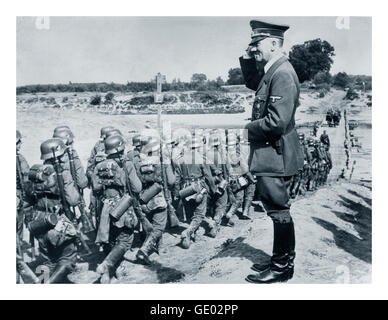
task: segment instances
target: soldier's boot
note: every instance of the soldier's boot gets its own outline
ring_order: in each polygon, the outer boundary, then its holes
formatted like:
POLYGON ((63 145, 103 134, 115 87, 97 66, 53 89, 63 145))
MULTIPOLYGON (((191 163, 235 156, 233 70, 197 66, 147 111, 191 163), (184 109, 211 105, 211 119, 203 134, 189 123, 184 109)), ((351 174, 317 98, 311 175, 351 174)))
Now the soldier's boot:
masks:
POLYGON ((242 212, 243 217, 247 219, 251 219, 251 206, 253 199, 253 197, 248 196, 245 200, 244 204, 243 213, 242 212))
POLYGON ((153 252, 158 252, 158 244, 159 244, 161 236, 160 237, 152 234, 150 234, 150 235, 143 244, 141 248, 138 251, 136 255, 137 260, 142 264, 149 265, 152 263, 149 257, 153 252))
POLYGON ((295 256, 295 252, 290 252, 295 245, 294 228, 292 220, 290 223, 274 223, 274 237, 273 254, 269 263, 265 264, 254 264, 251 268, 259 274, 250 275, 245 279, 249 282, 258 283, 266 283, 283 282, 292 278, 293 274, 293 263, 295 256), (290 257, 290 253, 292 253, 293 257, 290 257))
POLYGON ((208 221, 209 227, 209 229, 208 236, 212 238, 215 238, 220 228, 218 223, 216 221, 212 220, 210 221, 208 221))
POLYGON ((291 223, 290 221, 288 236, 289 234, 288 243, 289 244, 288 251, 288 279, 292 279, 292 278, 294 274, 294 261, 296 256, 295 247, 295 230, 293 221, 291 218, 291 223))
POLYGON ((101 264, 97 267, 96 272, 100 274, 101 274, 101 278, 100 282, 106 284, 106 283, 110 283, 110 281, 113 276, 115 267, 122 258, 124 255, 126 250, 123 247, 115 245, 112 249, 108 255, 101 264))
POLYGON ((234 214, 237 212, 238 208, 238 204, 236 203, 232 203, 232 204, 225 216, 227 221, 227 225, 231 227, 233 227, 235 224, 236 215, 234 214))

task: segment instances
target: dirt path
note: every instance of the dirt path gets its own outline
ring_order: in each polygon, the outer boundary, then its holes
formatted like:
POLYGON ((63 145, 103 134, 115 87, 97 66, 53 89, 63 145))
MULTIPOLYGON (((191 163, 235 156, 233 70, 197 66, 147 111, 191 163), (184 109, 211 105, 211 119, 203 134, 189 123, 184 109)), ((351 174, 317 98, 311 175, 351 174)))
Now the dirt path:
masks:
MULTIPOLYGON (((344 182, 337 183, 337 178, 343 168, 345 155, 343 146, 344 136, 344 121, 336 128, 321 127, 319 133, 326 129, 331 139, 331 149, 334 166, 328 186, 297 200, 293 203, 292 212, 296 224, 297 254, 295 276, 289 283, 367 283, 371 281, 371 191, 368 187, 344 182)), ((126 259, 117 271, 117 283, 158 283, 173 282, 196 283, 246 283, 244 277, 251 272, 250 268, 253 263, 264 262, 270 258, 272 247, 272 223, 260 207, 256 207, 253 221, 240 220, 234 228, 223 227, 215 240, 202 234, 188 251, 178 247, 179 235, 164 234, 164 248, 159 256, 153 255, 154 263, 150 268, 135 264, 135 251, 127 253, 126 259)), ((343 92, 334 92, 326 103, 344 107, 343 92)))
MULTIPOLYGON (((331 140, 331 150, 334 166, 327 186, 294 202, 292 212, 296 225, 297 253, 295 275, 291 282, 296 283, 325 283, 346 282, 359 283, 370 282, 371 272, 371 170, 370 115, 360 112, 359 117, 364 116, 365 126, 356 129, 355 133, 363 137, 363 148, 357 155, 357 166, 352 179, 356 184, 336 180, 344 164, 344 135, 343 120, 338 128, 323 127, 319 130, 327 130, 331 140)), ((161 283, 172 282, 195 283, 245 283, 244 278, 249 273, 251 264, 269 259, 272 248, 272 223, 261 208, 256 206, 253 221, 240 220, 234 228, 223 227, 215 240, 203 235, 204 229, 199 230, 200 234, 188 251, 178 246, 180 232, 188 225, 184 224, 180 228, 164 235, 160 255, 152 255, 153 265, 148 268, 133 262, 137 249, 127 252, 126 259, 118 269, 116 283, 161 283)), ((120 129, 124 133, 131 129, 141 129, 146 121, 155 120, 155 116, 113 116, 64 110, 36 110, 28 112, 17 110, 17 125, 24 135, 22 150, 30 164, 39 163, 39 143, 51 136, 53 128, 58 125, 69 124, 76 136, 76 147, 84 165, 91 149, 97 139, 100 127, 110 124, 120 129)), ((312 93, 303 94, 296 116, 298 125, 324 119, 326 108, 331 104, 344 107, 347 103, 342 100, 344 92, 334 90, 323 99, 316 99, 312 93)), ((176 124, 189 125, 195 123, 204 127, 219 125, 228 126, 247 123, 243 120, 250 116, 250 99, 245 99, 238 101, 246 106, 245 113, 233 115, 215 115, 216 119, 207 115, 169 115, 165 118, 176 124)), ((311 129, 301 127, 302 131, 311 129)), ((91 264, 90 269, 96 268, 91 264)))

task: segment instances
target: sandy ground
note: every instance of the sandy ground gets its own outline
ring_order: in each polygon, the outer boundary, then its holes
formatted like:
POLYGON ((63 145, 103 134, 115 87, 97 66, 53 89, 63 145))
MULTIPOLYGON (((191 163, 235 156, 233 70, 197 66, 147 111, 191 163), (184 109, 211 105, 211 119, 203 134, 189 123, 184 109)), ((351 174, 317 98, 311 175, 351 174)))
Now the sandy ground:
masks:
MULTIPOLYGON (((310 124, 325 117, 326 109, 332 105, 350 110, 349 119, 357 119, 363 124, 354 130, 363 146, 359 151, 353 149, 352 158, 356 163, 351 181, 337 180, 344 165, 345 155, 343 146, 344 136, 343 120, 338 128, 327 128, 324 123, 320 131, 327 130, 332 143, 331 151, 334 165, 327 186, 294 201, 292 211, 296 227, 297 252, 295 276, 289 283, 367 283, 371 282, 371 119, 371 108, 366 107, 364 97, 357 101, 350 102, 342 100, 344 92, 334 90, 322 99, 317 99, 314 93, 302 93, 301 104, 296 114, 298 130, 308 133, 311 129, 310 124)), ((152 255, 153 265, 146 267, 133 263, 137 248, 127 252, 126 257, 118 269, 114 282, 125 283, 162 283, 173 282, 196 283, 245 283, 244 277, 251 272, 250 267, 252 263, 263 262, 270 258, 272 247, 272 223, 260 206, 256 205, 252 221, 240 220, 234 228, 223 227, 215 240, 204 235, 203 228, 190 250, 185 250, 178 246, 180 232, 185 228, 186 224, 175 230, 171 230, 165 234, 160 255, 152 255)), ((155 122, 156 115, 112 116, 86 112, 51 109, 35 108, 29 111, 17 109, 17 127, 23 134, 22 152, 30 164, 39 163, 39 144, 51 136, 53 130, 56 126, 66 124, 70 125, 76 137, 76 148, 85 166, 91 149, 98 138, 100 127, 107 125, 113 125, 125 133, 133 129, 141 129, 147 121, 155 122)), ((163 119, 172 121, 173 126, 232 127, 245 124, 250 114, 251 99, 242 98, 241 103, 247 108, 244 114, 200 115, 164 115, 163 119)))

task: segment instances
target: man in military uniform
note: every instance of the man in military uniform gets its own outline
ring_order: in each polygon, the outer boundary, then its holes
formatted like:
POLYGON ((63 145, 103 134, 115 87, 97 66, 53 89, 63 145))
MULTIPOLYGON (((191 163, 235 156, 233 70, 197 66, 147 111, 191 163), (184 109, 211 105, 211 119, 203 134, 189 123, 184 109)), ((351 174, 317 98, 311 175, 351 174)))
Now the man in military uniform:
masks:
MULTIPOLYGON (((244 191, 243 208, 242 217, 246 219, 251 219, 251 205, 255 195, 257 181, 250 171, 246 172, 246 177, 248 181, 248 184, 244 191)), ((249 142, 247 138, 243 135, 239 138, 240 142, 240 148, 241 160, 245 162, 249 171, 249 142)))
POLYGON ((93 174, 95 166, 99 162, 101 162, 105 156, 105 151, 104 140, 105 142, 107 132, 108 132, 114 129, 114 127, 112 126, 105 126, 100 129, 100 137, 98 141, 96 143, 91 151, 90 155, 88 159, 86 174, 91 185, 91 178, 93 174), (96 157, 97 159, 97 163, 96 162, 96 157))
MULTIPOLYGON (((105 142, 107 132, 114 130, 114 126, 105 126, 100 129, 100 139, 96 143, 93 148, 88 159, 86 174, 89 182, 89 186, 92 187, 92 178, 94 171, 96 165, 106 159, 105 149, 104 140, 105 142)), ((89 209, 92 215, 98 220, 99 219, 102 207, 102 203, 98 202, 99 195, 92 190, 90 194, 90 202, 89 209)))
POLYGON ((304 163, 303 167, 299 169, 297 174, 293 177, 292 182, 290 188, 290 198, 294 198, 298 195, 300 190, 303 192, 304 187, 306 182, 305 178, 306 176, 306 169, 307 171, 306 165, 308 165, 309 158, 309 154, 304 143, 305 136, 303 132, 298 135, 303 151, 304 157, 304 163))
MULTIPOLYGON (((202 152, 202 139, 196 136, 193 136, 191 144, 191 150, 186 150, 179 162, 176 172, 175 197, 179 197, 182 199, 187 218, 191 218, 191 222, 188 228, 181 233, 181 244, 183 248, 188 249, 191 243, 191 239, 195 237, 195 233, 203 221, 209 222, 205 220, 207 208, 207 202, 208 194, 213 195, 216 191, 216 187, 208 165, 205 162, 204 156, 202 152)), ((208 225, 210 229, 209 233, 213 233, 212 229, 216 226, 212 223, 208 225)))
POLYGON ((289 27, 254 20, 250 22, 253 31, 250 46, 253 47, 251 56, 244 56, 240 58, 243 74, 246 69, 246 59, 251 66, 255 60, 266 62, 264 69, 265 73, 257 89, 252 114, 252 121, 246 127, 251 148, 250 153, 250 170, 257 178, 257 185, 264 208, 273 221, 274 229, 274 239, 273 254, 270 263, 265 265, 255 264, 252 268, 259 273, 247 276, 247 281, 258 283, 268 283, 288 280, 293 276, 295 252, 295 238, 294 225, 290 213, 290 206, 288 190, 291 178, 303 165, 303 154, 295 128, 295 112, 298 105, 300 88, 297 76, 292 66, 282 52, 283 39, 284 33, 289 27))
POLYGON ((215 225, 215 227, 211 229, 210 237, 215 237, 219 229, 221 224, 221 220, 224 216, 226 212, 227 207, 228 197, 226 189, 227 185, 227 177, 226 156, 223 151, 221 147, 221 141, 219 135, 213 131, 209 138, 209 148, 206 153, 206 163, 209 164, 211 173, 217 188, 217 190, 209 199, 209 211, 214 210, 213 218, 215 225))
POLYGON ((317 135, 319 128, 319 121, 316 121, 313 126, 313 136, 316 137, 317 137, 317 135))
POLYGON ((77 232, 71 221, 72 218, 69 212, 69 207, 74 207, 80 204, 80 195, 76 187, 69 169, 67 156, 66 147, 62 140, 57 138, 47 140, 41 144, 41 158, 44 162, 43 165, 35 165, 30 169, 29 178, 32 184, 32 191, 31 204, 33 207, 33 217, 28 226, 30 233, 39 241, 39 250, 42 258, 44 258, 44 264, 50 269, 50 283, 57 283, 66 282, 66 275, 72 271, 75 265, 77 258, 77 249, 76 240, 77 232), (55 164, 55 157, 57 161, 55 164))
POLYGON ((88 185, 88 180, 84 169, 77 152, 74 148, 74 135, 69 127, 62 126, 54 129, 53 138, 57 138, 62 139, 67 148, 66 149, 67 154, 69 159, 70 171, 73 177, 73 178, 82 194, 84 188, 85 189, 88 185))
MULTIPOLYGON (((149 256, 154 252, 159 253, 159 247, 162 240, 162 236, 167 224, 167 202, 164 195, 162 177, 162 168, 158 156, 150 156, 142 154, 142 159, 140 165, 141 180, 143 185, 143 189, 140 194, 140 201, 142 210, 146 215, 148 219, 152 224, 152 232, 147 235, 146 239, 137 253, 136 257, 141 263, 150 264, 149 256)), ((173 186, 176 178, 170 165, 164 165, 165 172, 168 186, 173 186)), ((144 151, 149 151, 152 153, 159 151, 159 142, 155 140, 155 142, 151 142, 144 151)))
POLYGON ((319 155, 316 150, 314 145, 315 141, 313 137, 311 135, 308 140, 308 144, 307 151, 309 155, 310 161, 310 173, 307 182, 307 189, 308 191, 312 191, 316 190, 317 186, 318 177, 319 169, 318 171, 319 161, 319 155))
POLYGON ((137 134, 132 137, 132 143, 133 149, 128 151, 127 156, 128 161, 132 161, 135 167, 137 173, 140 177, 140 166, 141 160, 140 158, 141 150, 145 144, 149 141, 149 137, 143 137, 139 134, 137 134))
POLYGON ((96 271, 102 275, 101 283, 109 283, 112 277, 116 267, 121 260, 127 250, 131 249, 134 235, 134 230, 138 223, 138 220, 133 207, 134 199, 142 189, 142 184, 136 173, 133 164, 124 157, 125 142, 121 135, 114 135, 107 138, 104 143, 107 159, 100 163, 95 168, 92 180, 93 190, 97 191, 101 191, 102 196, 101 200, 104 203, 98 227, 97 236, 95 242, 103 247, 104 251, 107 255, 103 262, 99 265, 96 271))
POLYGON ((326 116, 326 120, 329 127, 332 127, 333 115, 334 111, 333 108, 331 108, 327 110, 326 116))
POLYGON ((320 141, 327 147, 328 150, 330 147, 330 139, 326 131, 327 130, 324 130, 320 137, 320 141))
POLYGON ((26 207, 28 183, 28 178, 29 166, 24 156, 20 152, 22 141, 22 137, 20 131, 16 129, 16 158, 17 172, 16 179, 17 183, 16 185, 17 213, 16 222, 17 226, 16 231, 17 229, 17 235, 22 243, 23 235, 24 211, 26 207))
POLYGON ((228 134, 228 149, 227 168, 229 188, 229 194, 230 206, 226 214, 227 226, 234 226, 237 219, 236 215, 237 211, 243 204, 245 191, 249 184, 249 180, 248 176, 250 175, 248 163, 247 159, 238 147, 238 140, 237 136, 234 132, 233 134, 228 134))

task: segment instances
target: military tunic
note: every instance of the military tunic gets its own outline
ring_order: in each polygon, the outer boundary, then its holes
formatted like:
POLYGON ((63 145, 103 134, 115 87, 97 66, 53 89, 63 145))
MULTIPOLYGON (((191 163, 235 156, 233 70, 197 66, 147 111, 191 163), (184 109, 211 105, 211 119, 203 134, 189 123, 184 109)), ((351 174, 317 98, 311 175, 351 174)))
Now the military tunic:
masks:
MULTIPOLYGON (((293 175, 303 166, 303 154, 297 133, 295 129, 295 115, 296 109, 299 104, 299 83, 296 73, 286 57, 281 57, 270 67, 261 80, 256 92, 255 100, 252 112, 252 121, 246 127, 251 147, 249 161, 250 171, 258 177, 258 190, 264 206, 267 212, 272 218, 289 220, 289 200, 288 189, 293 175)), ((240 59, 240 63, 247 63, 244 59, 240 59)))

